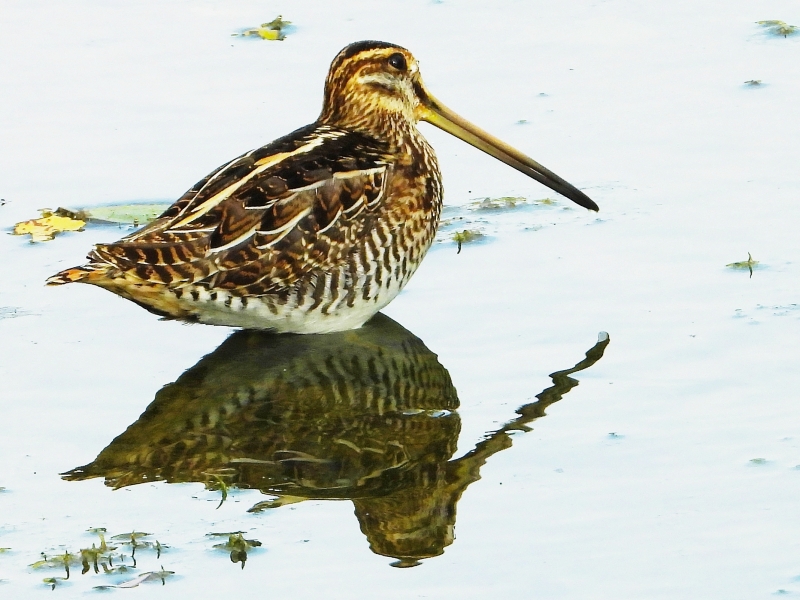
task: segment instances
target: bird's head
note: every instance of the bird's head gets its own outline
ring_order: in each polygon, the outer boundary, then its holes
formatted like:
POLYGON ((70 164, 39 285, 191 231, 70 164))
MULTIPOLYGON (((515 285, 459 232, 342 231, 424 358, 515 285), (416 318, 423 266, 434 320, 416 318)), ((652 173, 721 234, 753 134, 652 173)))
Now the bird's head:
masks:
POLYGON ((372 135, 379 138, 392 138, 395 133, 401 135, 414 130, 417 122, 426 121, 500 160, 586 208, 597 211, 598 207, 588 196, 534 160, 464 119, 449 109, 428 92, 420 75, 418 62, 408 50, 397 45, 375 41, 364 41, 351 44, 341 50, 332 62, 326 82, 323 107, 319 122, 372 135))

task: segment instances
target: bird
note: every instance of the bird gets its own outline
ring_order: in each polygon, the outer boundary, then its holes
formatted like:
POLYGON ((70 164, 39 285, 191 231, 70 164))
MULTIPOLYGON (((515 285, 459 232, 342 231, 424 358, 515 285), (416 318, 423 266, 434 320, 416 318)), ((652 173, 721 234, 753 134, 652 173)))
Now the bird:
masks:
POLYGON ((88 264, 61 271, 47 280, 48 286, 79 282, 102 287, 166 319, 286 333, 325 333, 358 328, 396 297, 416 271, 435 238, 443 201, 443 184, 435 152, 416 127, 424 120, 472 145, 588 209, 598 211, 598 206, 583 192, 527 156, 464 119, 436 99, 423 83, 418 62, 406 48, 390 43, 369 40, 349 44, 335 56, 325 82, 322 111, 316 121, 223 164, 191 188, 154 221, 114 243, 95 245, 88 255, 88 264))

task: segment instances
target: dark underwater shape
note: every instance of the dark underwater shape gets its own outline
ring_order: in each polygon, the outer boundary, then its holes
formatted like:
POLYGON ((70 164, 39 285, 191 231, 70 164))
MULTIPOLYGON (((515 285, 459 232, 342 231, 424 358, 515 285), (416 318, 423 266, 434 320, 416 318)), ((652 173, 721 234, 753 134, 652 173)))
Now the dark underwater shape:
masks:
POLYGON ((229 487, 257 489, 280 498, 255 505, 251 510, 261 510, 304 499, 351 499, 357 518, 375 553, 399 559, 397 566, 413 566, 418 560, 441 554, 453 540, 457 501, 468 485, 479 478, 479 470, 489 456, 511 445, 509 430, 528 430, 525 424, 545 414, 544 410, 579 382, 567 376, 598 361, 609 341, 606 335, 576 367, 551 375, 555 385, 537 396, 538 401, 519 408, 517 418, 490 434, 465 456, 452 461, 460 430, 457 395, 449 374, 420 339, 380 313, 359 330, 320 335, 279 335, 256 331, 238 331, 178 379, 162 388, 140 418, 105 448, 92 463, 62 474, 68 481, 104 477, 107 485, 115 488, 159 480, 170 482, 200 482, 213 489, 222 481, 229 487))

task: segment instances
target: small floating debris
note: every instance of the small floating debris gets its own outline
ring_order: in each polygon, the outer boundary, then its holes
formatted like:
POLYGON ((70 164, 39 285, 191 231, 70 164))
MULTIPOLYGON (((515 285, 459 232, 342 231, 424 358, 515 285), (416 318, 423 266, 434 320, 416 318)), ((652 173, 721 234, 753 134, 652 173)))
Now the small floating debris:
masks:
POLYGON ((750 79, 752 80, 745 81, 744 84, 748 86, 754 87, 762 85, 762 80, 750 79))
POLYGON ((476 241, 485 237, 483 233, 476 229, 470 230, 465 229, 459 232, 454 233, 452 239, 456 242, 458 247, 457 254, 461 252, 462 244, 476 241))
POLYGON ((267 40, 280 41, 284 40, 287 32, 291 25, 291 21, 284 21, 280 15, 268 23, 262 23, 260 27, 247 29, 239 33, 232 34, 233 36, 250 37, 256 37, 267 40))
POLYGON ((67 231, 82 231, 87 222, 78 218, 73 218, 72 213, 68 214, 60 212, 64 209, 59 209, 55 211, 48 209, 40 209, 41 217, 17 223, 12 232, 13 235, 31 235, 31 242, 42 242, 52 240, 57 234, 67 231))
POLYGON ((766 458, 762 458, 758 457, 760 458, 756 458, 750 459, 750 461, 749 462, 754 465, 763 465, 767 463, 768 462, 766 458))
POLYGON ((742 270, 747 269, 750 273, 751 278, 753 273, 753 268, 759 264, 759 261, 753 260, 751 255, 748 251, 748 260, 738 262, 730 263, 726 265, 727 268, 738 269, 742 270))
POLYGON ((766 28, 771 34, 786 37, 789 35, 793 35, 797 33, 799 29, 797 26, 791 25, 779 20, 763 20, 756 23, 766 28))

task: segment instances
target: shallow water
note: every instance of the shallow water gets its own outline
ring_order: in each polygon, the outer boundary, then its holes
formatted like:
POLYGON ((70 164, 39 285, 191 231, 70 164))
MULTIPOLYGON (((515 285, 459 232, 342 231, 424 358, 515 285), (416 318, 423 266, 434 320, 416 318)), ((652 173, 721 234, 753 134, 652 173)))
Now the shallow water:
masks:
POLYGON ((70 597, 162 570, 174 573, 142 584, 148 594, 373 598, 377 597, 750 598, 800 594, 800 516, 795 506, 800 488, 800 315, 799 174, 800 126, 795 118, 800 37, 770 38, 754 21, 777 18, 800 25, 795 4, 582 2, 560 3, 422 3, 376 11, 356 2, 326 13, 310 3, 223 6, 210 3, 135 3, 113 8, 87 1, 68 10, 42 3, 11 3, 0 27, 3 62, 0 228, 36 216, 36 209, 173 198, 219 163, 314 118, 326 65, 339 47, 357 38, 382 38, 409 46, 421 60, 427 84, 446 103, 587 191, 602 207, 598 216, 561 202, 475 212, 466 205, 485 197, 522 196, 533 202, 548 196, 544 189, 439 132, 429 132, 442 162, 451 217, 463 216, 487 236, 458 250, 445 235, 403 293, 385 311, 388 318, 342 338, 258 340, 228 329, 163 322, 130 303, 88 286, 42 287, 46 276, 79 262, 92 243, 119 238, 126 230, 98 225, 39 244, 0 235, 0 548, 0 594, 24 598, 52 592, 42 578, 65 576, 63 565, 32 569, 30 564, 102 543, 92 528, 103 527, 127 573, 81 573, 80 559, 54 591, 70 597), (232 39, 228 34, 278 15, 297 23, 297 30, 282 43, 232 39), (567 391, 549 376, 580 363, 602 330, 612 338, 601 359, 571 377, 580 384, 567 391), (523 430, 508 426, 554 386, 563 397, 523 430), (297 74, 290 91, 277 94, 268 73, 287 68, 297 74), (213 548, 237 531, 262 546, 213 548), (752 273, 725 267, 751 252, 760 263, 752 273), (135 531, 153 534, 138 539, 134 570, 130 544, 111 536, 135 531), (376 385, 358 365, 371 363, 387 375, 376 385), (248 509, 272 499, 275 505, 253 513, 248 509))

